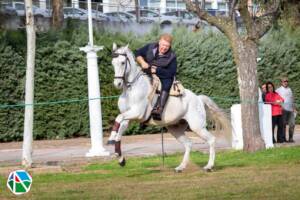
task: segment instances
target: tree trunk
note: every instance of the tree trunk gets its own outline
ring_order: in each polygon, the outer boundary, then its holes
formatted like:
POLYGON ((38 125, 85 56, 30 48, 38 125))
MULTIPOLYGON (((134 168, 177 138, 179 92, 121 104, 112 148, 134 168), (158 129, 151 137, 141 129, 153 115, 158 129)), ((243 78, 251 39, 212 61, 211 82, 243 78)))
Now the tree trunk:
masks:
POLYGON ((34 22, 34 18, 32 8, 32 0, 25 0, 26 10, 26 21, 27 43, 27 60, 26 74, 25 97, 25 111, 24 124, 23 147, 22 164, 26 167, 31 167, 32 163, 32 153, 33 123, 34 105, 33 107, 34 97, 34 74, 35 58, 36 38, 34 22))
POLYGON ((239 89, 241 101, 242 123, 243 136, 244 146, 244 150, 249 152, 253 152, 257 150, 264 149, 264 143, 261 137, 259 122, 258 99, 258 91, 257 68, 257 60, 256 62, 257 54, 257 45, 253 40, 237 38, 232 41, 232 46, 234 53, 234 57, 236 65, 237 65, 239 89))
POLYGON ((52 26, 56 29, 58 29, 62 27, 63 25, 64 16, 63 13, 63 0, 52 0, 52 9, 53 7, 52 16, 52 26))
POLYGON ((292 28, 295 28, 300 26, 300 2, 297 0, 285 0, 283 4, 283 10, 282 8, 283 13, 282 14, 282 18, 289 23, 292 28))

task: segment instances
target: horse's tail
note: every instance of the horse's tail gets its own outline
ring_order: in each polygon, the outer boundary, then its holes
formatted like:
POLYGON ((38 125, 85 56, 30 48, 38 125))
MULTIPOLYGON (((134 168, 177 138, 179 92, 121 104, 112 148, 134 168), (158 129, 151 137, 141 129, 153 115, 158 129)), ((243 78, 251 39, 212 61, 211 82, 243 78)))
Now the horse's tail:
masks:
POLYGON ((225 137, 230 141, 231 141, 231 124, 230 119, 227 113, 217 105, 212 99, 205 95, 199 95, 198 98, 204 103, 208 117, 211 121, 212 120, 215 126, 216 131, 219 132, 223 132, 225 137))

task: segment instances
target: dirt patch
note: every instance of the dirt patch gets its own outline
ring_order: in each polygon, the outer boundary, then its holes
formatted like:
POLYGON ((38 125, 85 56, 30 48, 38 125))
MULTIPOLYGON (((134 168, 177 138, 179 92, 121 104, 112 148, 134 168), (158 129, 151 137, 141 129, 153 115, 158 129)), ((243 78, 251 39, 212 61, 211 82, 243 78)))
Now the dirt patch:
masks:
MULTIPOLYGON (((44 148, 45 149, 49 148, 76 147, 81 146, 86 147, 90 147, 91 143, 91 139, 89 138, 71 138, 73 139, 53 140, 37 140, 33 141, 33 149, 40 149, 44 148)), ((123 137, 122 143, 125 144, 136 143, 140 142, 157 140, 161 141, 160 133, 156 134, 140 135, 124 136, 123 137)), ((0 150, 17 149, 22 149, 23 142, 9 142, 7 143, 1 143, 0 148, 0 150)), ((164 139, 168 140, 169 139, 175 140, 173 136, 172 135, 168 133, 164 133, 164 139)), ((198 137, 197 135, 191 132, 187 133, 190 137, 198 137)), ((104 137, 103 142, 106 143, 108 139, 108 137, 104 137)))

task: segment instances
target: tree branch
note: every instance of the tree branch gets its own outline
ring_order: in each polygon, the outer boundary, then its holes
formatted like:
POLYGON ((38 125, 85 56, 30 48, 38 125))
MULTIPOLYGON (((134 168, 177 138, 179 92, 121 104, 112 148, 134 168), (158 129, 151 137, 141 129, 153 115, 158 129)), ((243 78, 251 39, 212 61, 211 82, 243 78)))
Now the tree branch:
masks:
POLYGON ((253 29, 253 20, 249 12, 248 7, 248 1, 246 0, 240 0, 238 4, 238 9, 242 17, 245 27, 246 28, 248 37, 253 38, 252 27, 253 29))
POLYGON ((232 27, 232 22, 229 18, 225 17, 218 17, 212 16, 207 12, 199 7, 199 2, 200 1, 196 0, 194 4, 191 0, 184 0, 184 1, 186 4, 187 10, 188 10, 197 14, 199 18, 206 21, 210 24, 216 27, 227 36, 231 36, 230 35, 229 27, 232 27))
POLYGON ((230 4, 229 9, 229 16, 232 18, 230 19, 234 19, 235 15, 236 6, 237 4, 237 0, 230 0, 229 3, 230 4))
POLYGON ((265 35, 265 34, 272 26, 272 25, 276 19, 279 15, 279 12, 280 0, 274 0, 274 2, 269 2, 269 3, 265 5, 265 11, 257 18, 255 18, 254 23, 254 34, 257 39, 258 39, 265 35))

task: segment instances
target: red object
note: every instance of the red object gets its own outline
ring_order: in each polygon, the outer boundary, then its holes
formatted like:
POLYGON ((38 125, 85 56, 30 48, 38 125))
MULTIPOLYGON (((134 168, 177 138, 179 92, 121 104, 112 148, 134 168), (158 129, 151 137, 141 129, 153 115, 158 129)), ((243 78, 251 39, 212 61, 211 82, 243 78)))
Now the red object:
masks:
POLYGON ((284 100, 278 93, 272 92, 270 92, 266 94, 265 99, 266 103, 267 103, 271 104, 272 114, 272 116, 282 115, 282 106, 279 104, 275 104, 275 102, 280 101, 281 104, 282 102, 283 104, 284 100))
POLYGON ((16 182, 20 182, 19 178, 15 175, 15 180, 16 182))
POLYGON ((120 126, 120 122, 119 124, 116 120, 112 128, 112 131, 114 131, 118 132, 120 126))

